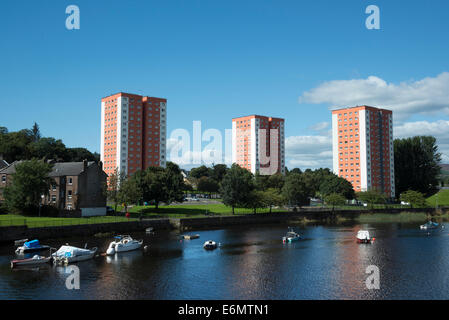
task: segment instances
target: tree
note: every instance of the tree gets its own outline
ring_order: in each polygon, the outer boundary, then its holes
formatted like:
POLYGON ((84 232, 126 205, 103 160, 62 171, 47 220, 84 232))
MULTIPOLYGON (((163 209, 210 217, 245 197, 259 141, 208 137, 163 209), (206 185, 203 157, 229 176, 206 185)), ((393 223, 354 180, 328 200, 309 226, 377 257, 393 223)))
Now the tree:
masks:
POLYGON ((32 134, 33 142, 38 142, 41 137, 40 130, 38 124, 35 122, 31 130, 32 134))
POLYGON ((403 139, 394 139, 394 162, 396 194, 399 195, 408 190, 414 190, 422 193, 427 196, 436 192, 438 184, 438 176, 441 170, 439 164, 441 160, 441 153, 439 153, 435 138, 431 136, 415 136, 415 137, 403 139))
POLYGON ((166 165, 164 172, 164 187, 166 195, 164 202, 169 205, 172 202, 182 202, 184 198, 184 194, 183 191, 185 187, 183 177, 180 169, 178 165, 174 163, 169 161, 166 165))
POLYGON ((116 168, 112 174, 108 177, 108 181, 105 184, 103 188, 103 192, 107 199, 113 202, 114 204, 114 209, 115 213, 117 211, 117 207, 120 202, 119 189, 120 191, 120 182, 124 180, 125 179, 124 175, 119 173, 118 168, 116 168))
POLYGON ((247 204, 247 198, 250 197, 250 193, 255 189, 255 185, 252 173, 245 169, 234 163, 224 177, 221 183, 220 187, 220 191, 224 204, 232 207, 232 213, 235 214, 235 208, 241 205, 244 206, 247 204))
POLYGON ((219 184, 213 179, 208 177, 202 176, 198 181, 197 186, 197 190, 202 192, 211 193, 215 193, 219 191, 219 184))
POLYGON ((312 195, 312 190, 307 184, 304 178, 303 174, 293 172, 288 175, 285 180, 285 183, 282 190, 283 195, 290 205, 295 205, 301 206, 306 205, 310 203, 309 199, 312 195))
POLYGON ((154 200, 156 209, 158 209, 160 202, 162 202, 168 197, 166 196, 165 183, 164 168, 158 167, 150 167, 145 170, 145 184, 143 200, 149 202, 154 200))
POLYGON ((326 204, 331 205, 332 205, 332 212, 334 212, 335 205, 336 206, 343 205, 346 203, 346 199, 343 195, 336 193, 332 193, 324 197, 326 204))
POLYGON ((209 177, 212 175, 212 169, 207 167, 204 165, 201 166, 196 168, 191 169, 190 173, 190 177, 197 179, 199 179, 204 176, 209 177))
POLYGON ((12 183, 5 188, 4 193, 5 203, 12 212, 21 212, 26 209, 32 209, 38 207, 42 200, 42 195, 47 196, 49 193, 50 186, 53 180, 48 176, 51 171, 51 165, 42 161, 35 159, 27 161, 24 161, 16 165, 14 174, 12 174, 12 183))
POLYGON ((282 189, 285 182, 285 176, 281 174, 278 173, 270 176, 269 177, 267 183, 267 187, 270 189, 275 189, 280 193, 282 189))
POLYGON ((140 193, 139 188, 135 180, 128 177, 120 180, 120 188, 118 194, 118 198, 120 202, 124 204, 125 211, 127 211, 128 206, 137 202, 140 198, 140 193))
POLYGON ((35 142, 30 143, 28 146, 29 151, 32 156, 41 159, 53 159, 62 161, 67 160, 65 161, 72 160, 67 158, 67 151, 66 147, 61 140, 57 140, 53 138, 41 138, 35 142))
POLYGON ((359 192, 357 194, 357 199, 370 205, 371 210, 372 209, 374 208, 374 204, 384 204, 386 201, 386 196, 375 190, 367 190, 369 191, 359 192))
POLYGON ((410 204, 411 208, 416 207, 426 207, 427 205, 426 199, 423 193, 411 190, 406 191, 400 194, 400 200, 402 201, 410 204))
POLYGON ((333 193, 337 193, 343 195, 347 199, 352 199, 355 197, 355 193, 353 187, 351 183, 345 179, 334 174, 331 174, 323 179, 320 185, 319 190, 321 195, 325 197, 333 193))
POLYGON ((280 192, 280 190, 276 188, 270 188, 268 189, 262 193, 263 199, 265 206, 268 206, 270 210, 270 214, 272 211, 272 207, 275 206, 281 206, 285 204, 285 199, 280 192))
POLYGON ((258 213, 257 212, 257 209, 260 208, 266 207, 266 203, 264 200, 264 192, 259 190, 258 190, 253 189, 248 195, 244 201, 243 206, 244 207, 253 209, 254 214, 258 213))
POLYGON ((217 164, 213 166, 211 175, 210 177, 215 180, 218 184, 222 181, 228 170, 227 166, 224 164, 217 164))

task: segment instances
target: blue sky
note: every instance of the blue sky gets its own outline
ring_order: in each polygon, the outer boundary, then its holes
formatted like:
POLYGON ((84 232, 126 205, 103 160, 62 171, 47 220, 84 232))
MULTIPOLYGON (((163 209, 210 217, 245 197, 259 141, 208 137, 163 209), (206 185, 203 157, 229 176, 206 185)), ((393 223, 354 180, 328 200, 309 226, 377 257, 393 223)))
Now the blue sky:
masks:
POLYGON ((73 0, 17 1, 3 0, 0 12, 0 73, 1 107, 0 126, 8 127, 12 131, 32 126, 35 121, 40 125, 43 135, 61 138, 68 147, 85 147, 92 151, 100 151, 100 98, 119 91, 168 98, 168 133, 177 128, 192 130, 192 121, 201 120, 203 129, 212 128, 223 130, 230 127, 232 117, 257 113, 286 119, 287 166, 312 167, 331 166, 329 128, 331 107, 360 101, 354 98, 361 90, 367 102, 360 102, 393 109, 398 116, 395 122, 397 136, 436 133, 445 160, 449 160, 449 100, 443 91, 449 92, 449 83, 445 72, 449 72, 449 42, 447 38, 449 27, 449 2, 444 0, 422 1, 377 0, 313 1, 194 1, 97 1, 73 0), (68 31, 65 27, 66 6, 76 4, 81 10, 81 29, 68 31), (377 5, 380 9, 381 30, 368 30, 365 26, 367 5, 377 5), (329 86, 341 93, 332 97, 324 89, 329 86), (371 84, 377 89, 371 96, 371 84))

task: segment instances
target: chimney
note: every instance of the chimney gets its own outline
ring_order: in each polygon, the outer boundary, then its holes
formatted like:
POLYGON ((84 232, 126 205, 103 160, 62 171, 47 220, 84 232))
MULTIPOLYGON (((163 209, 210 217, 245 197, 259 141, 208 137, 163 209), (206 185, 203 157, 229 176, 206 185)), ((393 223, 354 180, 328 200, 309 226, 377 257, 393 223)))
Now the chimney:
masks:
POLYGON ((84 161, 83 159, 83 171, 86 171, 87 169, 88 162, 86 158, 84 161))

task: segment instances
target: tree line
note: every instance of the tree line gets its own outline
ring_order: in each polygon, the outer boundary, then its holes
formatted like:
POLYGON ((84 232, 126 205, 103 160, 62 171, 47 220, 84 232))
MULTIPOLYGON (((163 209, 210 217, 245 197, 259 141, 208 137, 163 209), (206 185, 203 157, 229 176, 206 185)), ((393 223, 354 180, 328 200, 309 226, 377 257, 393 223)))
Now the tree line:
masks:
POLYGON ((47 160, 52 159, 63 162, 79 162, 84 160, 93 161, 99 161, 101 156, 97 153, 93 153, 85 148, 67 148, 62 140, 51 137, 42 137, 40 131, 38 124, 36 122, 31 129, 24 129, 14 132, 9 132, 6 127, 0 127, 0 156, 9 163, 19 160, 30 160, 34 158, 47 160))

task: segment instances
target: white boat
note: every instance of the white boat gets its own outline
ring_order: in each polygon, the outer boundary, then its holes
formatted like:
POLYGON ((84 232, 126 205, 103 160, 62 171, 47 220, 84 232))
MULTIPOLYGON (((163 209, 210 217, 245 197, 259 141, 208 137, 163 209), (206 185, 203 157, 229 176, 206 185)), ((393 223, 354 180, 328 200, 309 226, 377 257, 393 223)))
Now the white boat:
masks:
POLYGON ((41 265, 47 263, 49 263, 52 258, 51 256, 47 257, 36 255, 31 258, 27 259, 20 259, 12 260, 11 263, 11 268, 13 268, 23 266, 32 266, 41 265))
POLYGON ((90 249, 84 249, 67 245, 64 245, 56 252, 52 254, 53 260, 55 264, 66 264, 83 261, 92 259, 95 255, 97 251, 97 247, 90 249))
POLYGON ((289 243, 297 241, 299 241, 301 238, 300 234, 299 234, 292 229, 294 228, 289 228, 289 230, 286 235, 282 238, 283 242, 284 243, 289 242, 289 243))
POLYGON ((136 240, 132 239, 132 237, 128 235, 123 236, 123 235, 120 236, 115 236, 116 240, 110 243, 110 244, 106 252, 107 255, 114 255, 115 253, 124 252, 140 249, 143 243, 143 240, 136 240))
POLYGON ((364 230, 359 230, 356 237, 358 243, 370 243, 371 241, 370 235, 368 231, 364 230))
POLYGON ((204 243, 203 248, 207 250, 213 250, 217 248, 217 243, 215 241, 209 240, 204 243))

